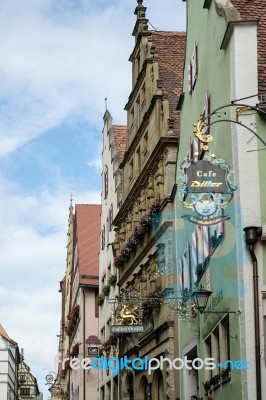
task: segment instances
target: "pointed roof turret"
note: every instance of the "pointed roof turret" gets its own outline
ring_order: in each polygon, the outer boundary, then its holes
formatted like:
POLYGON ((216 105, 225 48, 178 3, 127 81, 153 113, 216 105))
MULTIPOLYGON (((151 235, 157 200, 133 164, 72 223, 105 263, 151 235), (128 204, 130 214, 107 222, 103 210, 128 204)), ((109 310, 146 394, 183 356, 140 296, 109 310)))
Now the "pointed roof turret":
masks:
POLYGON ((134 13, 137 17, 137 19, 132 35, 135 36, 135 40, 137 41, 138 37, 139 34, 148 31, 148 20, 146 17, 146 10, 147 8, 142 5, 143 1, 144 0, 138 0, 137 2, 138 4, 136 8, 134 13))
POLYGON ((69 215, 70 217, 73 213, 73 196, 74 195, 70 194, 70 204, 69 211, 69 215))

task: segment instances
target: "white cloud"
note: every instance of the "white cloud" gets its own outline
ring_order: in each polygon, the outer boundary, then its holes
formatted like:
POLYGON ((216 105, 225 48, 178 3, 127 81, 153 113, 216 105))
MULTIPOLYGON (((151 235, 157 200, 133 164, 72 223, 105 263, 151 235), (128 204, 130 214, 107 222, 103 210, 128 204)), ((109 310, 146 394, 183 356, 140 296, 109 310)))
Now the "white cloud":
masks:
MULTIPOLYGON (((1 50, 0 67, 0 81, 1 111, 0 137, 2 141, 0 155, 10 153, 29 140, 58 125, 70 115, 81 113, 93 124, 101 127, 104 108, 104 97, 108 98, 112 113, 118 122, 125 122, 126 116, 123 110, 130 92, 130 64, 127 60, 133 48, 134 43, 131 34, 135 19, 133 12, 135 1, 118 1, 113 4, 103 3, 102 9, 94 8, 91 12, 92 2, 83 1, 83 9, 74 12, 75 1, 59 1, 65 8, 68 4, 68 11, 53 18, 51 13, 55 6, 56 2, 43 0, 22 2, 18 0, 11 0, 3 7, 0 28, 0 46, 1 50), (22 7, 26 2, 27 6, 22 7)), ((161 18, 166 12, 166 8, 177 9, 176 0, 168 0, 169 5, 159 1, 149 0, 147 14, 154 26, 160 28, 168 25, 173 29, 178 26, 178 14, 168 12, 167 18, 161 18)))

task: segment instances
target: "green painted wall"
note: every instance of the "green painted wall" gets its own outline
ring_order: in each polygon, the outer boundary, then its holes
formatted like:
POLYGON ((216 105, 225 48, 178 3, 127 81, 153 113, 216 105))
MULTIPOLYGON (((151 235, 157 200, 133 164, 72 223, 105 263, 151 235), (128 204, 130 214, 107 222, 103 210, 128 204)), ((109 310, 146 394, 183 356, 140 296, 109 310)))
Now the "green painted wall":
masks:
MULTIPOLYGON (((266 226, 266 154, 266 150, 262 150, 258 152, 259 171, 260 193, 261 217, 261 224, 266 226)), ((259 135, 266 141, 266 114, 265 117, 257 116, 257 127, 259 135)), ((262 246, 263 260, 263 284, 266 285, 266 246, 262 246)), ((258 148, 263 148, 263 143, 259 142, 258 148)))
MULTIPOLYGON (((206 91, 210 94, 210 103, 211 111, 222 105, 230 103, 230 57, 229 50, 220 50, 221 43, 226 29, 226 22, 224 18, 217 15, 213 0, 209 10, 203 8, 204 0, 187 0, 187 11, 188 15, 186 60, 184 70, 184 86, 183 90, 185 94, 181 112, 181 131, 178 161, 178 167, 182 162, 188 153, 189 137, 194 138, 193 131, 193 125, 199 118, 204 106, 206 91), (194 91, 190 96, 188 92, 188 64, 192 54, 195 40, 198 45, 198 76, 194 91)), ((216 310, 238 310, 239 295, 243 295, 239 286, 237 269, 235 239, 234 216, 236 206, 233 199, 225 212, 231 219, 225 222, 225 235, 211 257, 209 264, 211 288, 214 297, 219 289, 223 291, 223 300, 217 305, 216 310)), ((202 358, 206 357, 204 340, 217 323, 220 317, 216 314, 209 314, 207 319, 204 323, 204 317, 200 315, 200 340, 185 323, 180 323, 180 351, 193 340, 198 340, 198 357, 202 358)), ((228 123, 216 123, 211 129, 213 140, 209 147, 216 157, 224 159, 232 166, 232 154, 230 126, 228 123)), ((191 213, 176 199, 176 210, 177 256, 181 256, 184 251, 187 241, 191 241, 191 235, 196 225, 182 219, 181 215, 191 213)), ((241 371, 232 371, 230 383, 222 385, 215 391, 215 400, 223 400, 227 398, 241 399, 241 371)), ((231 337, 239 337, 239 319, 237 314, 229 314, 230 333, 231 337)), ((230 338, 230 359, 235 360, 240 358, 239 340, 230 338)), ((201 369, 199 376, 199 385, 200 395, 205 399, 202 383, 205 379, 205 370, 201 369)), ((201 282, 206 288, 206 271, 201 282)), ((183 395, 181 399, 186 400, 183 395)))

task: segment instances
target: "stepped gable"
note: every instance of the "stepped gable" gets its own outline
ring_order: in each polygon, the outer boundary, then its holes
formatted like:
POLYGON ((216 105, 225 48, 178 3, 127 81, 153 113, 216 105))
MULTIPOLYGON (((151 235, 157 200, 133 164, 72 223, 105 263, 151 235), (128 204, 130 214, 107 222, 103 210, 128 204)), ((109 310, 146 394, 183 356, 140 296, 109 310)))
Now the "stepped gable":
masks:
POLYGON ((171 119, 174 119, 174 123, 173 130, 175 135, 179 135, 180 117, 179 113, 176 109, 179 97, 182 92, 182 85, 184 62, 185 54, 186 36, 185 32, 174 32, 152 31, 152 42, 155 46, 155 51, 158 55, 159 77, 162 82, 162 86, 163 90, 167 91, 169 96, 169 115, 171 119))
POLYGON ((80 279, 80 284, 86 284, 92 286, 98 286, 99 280, 98 278, 99 274, 99 259, 100 239, 99 241, 100 233, 100 221, 101 205, 91 204, 76 204, 75 221, 76 219, 76 234, 78 249, 78 260, 80 279))
POLYGON ((233 5, 239 12, 243 21, 251 21, 258 20, 258 87, 258 94, 266 94, 266 1, 262 0, 252 0, 254 1, 246 0, 230 0, 233 5))
POLYGON ((114 139, 116 144, 118 157, 119 163, 120 163, 123 161, 124 155, 126 151, 126 140, 127 130, 127 126, 117 125, 113 125, 114 135, 114 139))

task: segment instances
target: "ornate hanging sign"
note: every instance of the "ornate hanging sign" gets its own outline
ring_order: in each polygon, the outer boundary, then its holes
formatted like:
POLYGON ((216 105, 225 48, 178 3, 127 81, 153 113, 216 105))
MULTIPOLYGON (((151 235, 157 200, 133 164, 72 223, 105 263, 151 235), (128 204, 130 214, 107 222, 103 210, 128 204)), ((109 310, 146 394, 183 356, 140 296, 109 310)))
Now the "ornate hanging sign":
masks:
POLYGON ((87 349, 87 356, 90 357, 98 357, 99 355, 99 346, 88 346, 87 349))
POLYGON ((186 208, 193 209, 197 215, 186 214, 181 217, 195 224, 208 226, 216 224, 226 219, 229 219, 229 216, 223 215, 222 211, 232 199, 236 187, 232 180, 233 171, 231 170, 229 165, 225 160, 216 158, 208 149, 208 145, 212 140, 212 136, 208 134, 203 134, 204 124, 201 119, 196 125, 195 135, 201 143, 201 159, 198 159, 200 154, 196 152, 197 160, 189 153, 180 166, 178 172, 178 180, 182 183, 178 193, 179 200, 183 203, 186 208))
POLYGON ((124 300, 124 304, 119 304, 117 309, 112 318, 113 322, 111 326, 111 333, 131 333, 142 332, 144 331, 144 327, 142 323, 142 311, 138 305, 130 303, 124 300))

